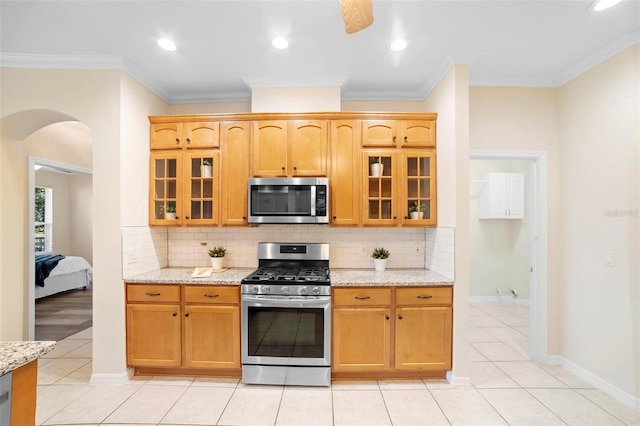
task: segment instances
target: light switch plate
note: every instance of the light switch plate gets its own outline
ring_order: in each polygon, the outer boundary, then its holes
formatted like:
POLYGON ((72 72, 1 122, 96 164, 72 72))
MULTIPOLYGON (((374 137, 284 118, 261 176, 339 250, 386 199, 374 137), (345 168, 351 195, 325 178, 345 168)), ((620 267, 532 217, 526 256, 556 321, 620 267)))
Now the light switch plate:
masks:
POLYGON ((611 250, 605 250, 604 253, 605 262, 605 266, 612 267, 616 266, 615 265, 615 252, 611 250))

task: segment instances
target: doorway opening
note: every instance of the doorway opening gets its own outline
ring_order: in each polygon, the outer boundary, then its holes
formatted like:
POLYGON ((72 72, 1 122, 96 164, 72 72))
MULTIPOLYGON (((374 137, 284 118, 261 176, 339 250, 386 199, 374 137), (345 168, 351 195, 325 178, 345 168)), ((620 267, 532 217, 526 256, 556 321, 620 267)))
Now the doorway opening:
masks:
MULTIPOLYGON (((528 355, 532 360, 545 362, 547 354, 547 303, 546 240, 547 157, 545 152, 495 151, 472 151, 470 157, 470 230, 471 258, 470 301, 509 303, 512 315, 504 314, 503 325, 510 326, 513 330, 499 330, 528 335, 528 355), (525 209, 520 219, 497 214, 492 215, 487 212, 488 194, 490 187, 499 192, 502 186, 499 179, 508 178, 507 172, 524 176, 523 192, 525 209), (518 314, 526 313, 528 321, 518 324, 518 314), (491 172, 496 183, 489 184, 491 172), (495 220, 489 217, 502 217, 495 220)), ((507 180, 506 186, 512 185, 507 180)), ((509 214, 513 213, 509 207, 509 214)))

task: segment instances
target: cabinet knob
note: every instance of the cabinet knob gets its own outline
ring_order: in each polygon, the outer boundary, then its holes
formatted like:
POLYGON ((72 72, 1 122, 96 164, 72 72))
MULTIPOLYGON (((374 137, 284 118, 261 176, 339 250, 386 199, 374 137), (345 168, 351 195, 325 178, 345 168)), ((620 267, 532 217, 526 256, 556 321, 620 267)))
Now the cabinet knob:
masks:
POLYGON ((185 313, 185 317, 189 317, 190 315, 190 313, 185 313))
POLYGON ((176 317, 177 315, 176 311, 175 313, 174 311, 172 314, 173 317, 176 317))
POLYGON ((402 320, 403 318, 403 316, 402 315, 398 315, 399 320, 402 320))
POLYGON ((404 216, 405 221, 407 218, 408 220, 408 216, 404 216))
POLYGON ((337 219, 337 216, 332 216, 332 217, 334 220, 337 219))
POLYGON ((245 216, 243 216, 242 219, 245 220, 248 218, 245 216))
POLYGON ((389 315, 385 315, 385 319, 388 320, 390 319, 390 316, 389 315))
POLYGON ((294 171, 297 171, 297 167, 295 165, 293 168, 294 171))
POLYGON ((180 219, 180 217, 176 216, 176 219, 180 219))
POLYGON ((178 138, 176 138, 176 144, 179 144, 180 143, 180 139, 178 138))
POLYGON ((184 217, 187 219, 190 219, 190 217, 188 216, 184 217))
POLYGON ((191 141, 190 142, 190 138, 187 138, 186 140, 189 145, 191 141))
POLYGON ((405 142, 409 139, 408 138, 407 136, 404 136, 404 140, 405 142))
POLYGON ((285 166, 283 166, 281 167, 282 171, 285 171, 285 166))
POLYGON ((397 216, 393 216, 393 219, 396 220, 397 218, 397 216))
POLYGON ((396 136, 393 136, 393 141, 395 142, 397 138, 396 136))

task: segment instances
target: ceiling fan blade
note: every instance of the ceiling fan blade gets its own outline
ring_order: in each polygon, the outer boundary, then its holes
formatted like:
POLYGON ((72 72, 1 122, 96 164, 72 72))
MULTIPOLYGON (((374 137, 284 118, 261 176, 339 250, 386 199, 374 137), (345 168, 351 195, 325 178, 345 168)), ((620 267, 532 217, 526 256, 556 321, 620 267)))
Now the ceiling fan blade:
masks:
POLYGON ((373 22, 373 17, 372 0, 340 0, 345 29, 346 33, 352 34, 370 26, 373 22))

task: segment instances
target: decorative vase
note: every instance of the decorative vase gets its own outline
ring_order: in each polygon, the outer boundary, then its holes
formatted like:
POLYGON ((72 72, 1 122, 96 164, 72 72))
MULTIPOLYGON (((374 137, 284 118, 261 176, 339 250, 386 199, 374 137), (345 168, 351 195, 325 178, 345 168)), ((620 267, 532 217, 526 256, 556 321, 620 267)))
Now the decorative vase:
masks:
POLYGON ((422 213, 415 211, 417 212, 410 212, 410 219, 415 220, 421 218, 420 215, 422 213))
POLYGON ((212 176, 212 166, 210 165, 203 165, 202 168, 202 177, 207 178, 213 177, 212 176))
POLYGON ((370 170, 372 178, 373 177, 379 177, 383 175, 383 172, 384 164, 380 163, 374 163, 370 165, 370 170))
POLYGON ((165 219, 168 220, 175 220, 176 218, 176 213, 174 212, 166 212, 165 215, 165 219))
POLYGON ((217 270, 223 269, 224 257, 211 257, 211 266, 214 271, 217 270))
POLYGON ((374 263, 374 267, 375 271, 384 271, 386 268, 386 260, 388 259, 373 259, 374 263))

